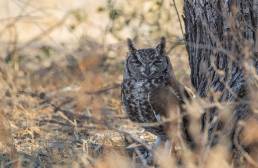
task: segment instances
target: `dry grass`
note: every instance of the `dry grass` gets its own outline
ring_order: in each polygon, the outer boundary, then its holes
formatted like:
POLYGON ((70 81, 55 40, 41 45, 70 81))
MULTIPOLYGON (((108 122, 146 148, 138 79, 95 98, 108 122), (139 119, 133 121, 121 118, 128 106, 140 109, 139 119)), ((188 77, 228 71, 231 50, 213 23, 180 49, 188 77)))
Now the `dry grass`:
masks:
MULTIPOLYGON (((109 15, 113 12, 125 11, 116 19, 106 18, 107 25, 104 30, 97 30, 102 36, 96 39, 84 34, 76 33, 77 28, 80 33, 84 24, 87 28, 93 19, 88 22, 77 18, 82 18, 81 13, 71 12, 78 25, 69 35, 80 35, 75 44, 68 43, 53 45, 51 38, 51 32, 61 30, 57 28, 47 33, 36 37, 32 45, 25 45, 11 41, 6 50, 2 52, 0 62, 0 167, 65 167, 114 168, 125 168, 144 167, 144 161, 135 154, 128 152, 128 147, 136 144, 127 144, 124 138, 128 136, 148 147, 152 146, 155 136, 143 131, 140 126, 131 122, 127 119, 120 102, 120 84, 122 80, 123 68, 123 61, 126 55, 125 40, 129 35, 139 42, 139 46, 149 46, 162 35, 168 36, 168 49, 177 78, 190 88, 188 60, 184 46, 181 42, 181 30, 174 11, 171 15, 170 1, 165 1, 165 5, 161 7, 159 3, 140 1, 135 5, 128 1, 126 5, 133 5, 130 9, 123 4, 103 4, 99 7, 100 15, 109 15), (160 19, 153 16, 159 14, 161 8, 164 12, 160 14, 160 19), (135 15, 135 20, 127 20, 135 15), (169 29, 171 25, 173 22, 173 29, 169 29), (146 20, 141 20, 144 15, 146 20), (8 54, 12 54, 9 59, 8 54), (160 26, 164 23, 164 27, 160 26), (141 29, 137 29, 140 25, 141 29)), ((181 121, 179 115, 174 115, 176 109, 171 109, 173 121, 170 128, 172 140, 169 148, 165 145, 155 150, 153 154, 155 163, 162 168, 180 167, 195 168, 199 167, 210 168, 220 167, 225 168, 233 167, 233 161, 228 130, 232 126, 231 121, 232 104, 215 101, 212 105, 209 100, 197 98, 187 103, 185 107, 190 115, 191 121, 190 131, 198 147, 191 151, 181 136, 180 126, 181 121), (220 132, 216 132, 221 139, 218 146, 211 148, 207 146, 208 140, 207 130, 200 132, 200 120, 205 108, 213 107, 214 105, 218 106, 219 116, 213 120, 222 120, 225 126, 220 132)), ((244 167, 257 167, 258 137, 256 133, 258 126, 256 114, 239 123, 239 141, 242 152, 238 159, 240 164, 244 167)), ((257 109, 256 92, 252 92, 252 105, 255 113, 257 109)), ((76 23, 68 16, 68 22, 64 21, 63 26, 71 27, 71 23, 76 23)), ((214 100, 221 95, 214 94, 214 100)), ((11 30, 16 26, 10 26, 11 30)))

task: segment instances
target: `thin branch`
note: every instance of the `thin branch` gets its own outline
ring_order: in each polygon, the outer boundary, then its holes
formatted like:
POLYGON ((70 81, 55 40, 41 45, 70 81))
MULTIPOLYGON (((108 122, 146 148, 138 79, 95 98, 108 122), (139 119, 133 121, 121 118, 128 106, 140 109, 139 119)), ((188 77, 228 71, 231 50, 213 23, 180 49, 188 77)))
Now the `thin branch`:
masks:
POLYGON ((234 141, 234 144, 236 147, 246 160, 246 161, 255 167, 258 168, 258 163, 245 151, 239 142, 238 137, 241 131, 243 126, 241 125, 243 124, 238 124, 238 126, 237 126, 233 141, 234 141))
POLYGON ((111 90, 119 88, 121 85, 122 84, 112 84, 114 85, 104 88, 103 88, 99 90, 91 92, 85 92, 86 94, 91 95, 97 95, 105 93, 111 90))
POLYGON ((41 33, 27 42, 23 45, 21 47, 17 48, 16 52, 19 51, 39 40, 43 37, 49 34, 54 30, 59 27, 62 26, 70 15, 69 13, 67 14, 58 22, 41 33))
POLYGON ((173 1, 173 5, 171 2, 170 4, 174 6, 172 7, 174 7, 177 15, 178 20, 180 24, 180 27, 183 38, 184 36, 185 33, 184 33, 182 24, 179 13, 178 8, 177 8, 175 0, 171 0, 173 1))

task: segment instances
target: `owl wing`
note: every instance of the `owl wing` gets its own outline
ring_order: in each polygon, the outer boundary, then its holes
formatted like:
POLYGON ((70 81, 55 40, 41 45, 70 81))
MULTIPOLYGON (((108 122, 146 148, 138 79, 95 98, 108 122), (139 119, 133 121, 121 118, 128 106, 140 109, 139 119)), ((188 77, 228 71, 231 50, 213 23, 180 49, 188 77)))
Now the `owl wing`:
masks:
POLYGON ((168 117, 168 112, 170 107, 179 107, 180 103, 180 100, 178 96, 172 90, 170 86, 165 86, 167 87, 162 87, 157 89, 153 91, 150 97, 150 101, 152 106, 155 111, 159 112, 159 115, 162 117, 168 117))
POLYGON ((125 111, 127 112, 129 110, 126 109, 128 106, 125 96, 125 92, 124 94, 126 88, 124 87, 124 83, 122 83, 121 86, 121 99, 122 105, 125 111))
POLYGON ((154 90, 150 96, 150 103, 155 112, 159 114, 160 116, 161 117, 166 118, 171 117, 172 114, 174 116, 179 114, 178 111, 181 114, 185 114, 185 110, 184 110, 182 105, 186 102, 191 100, 192 96, 192 94, 188 88, 187 89, 182 85, 177 85, 177 87, 173 87, 170 85, 167 86, 158 88, 154 90))
POLYGON ((125 111, 127 115, 129 115, 133 112, 130 110, 130 103, 129 105, 130 101, 130 97, 129 99, 128 94, 125 93, 128 92, 128 88, 126 84, 123 82, 121 85, 121 97, 122 107, 124 111, 125 111))

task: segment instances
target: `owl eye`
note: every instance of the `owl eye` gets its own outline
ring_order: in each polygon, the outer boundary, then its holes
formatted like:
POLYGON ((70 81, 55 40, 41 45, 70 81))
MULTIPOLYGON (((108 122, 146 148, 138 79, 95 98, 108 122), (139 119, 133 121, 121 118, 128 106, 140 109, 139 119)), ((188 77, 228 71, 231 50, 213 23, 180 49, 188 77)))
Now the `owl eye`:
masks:
POLYGON ((156 64, 161 64, 162 62, 162 60, 157 60, 153 63, 156 64))
POLYGON ((135 59, 136 60, 132 60, 130 63, 136 66, 141 66, 141 62, 135 59))

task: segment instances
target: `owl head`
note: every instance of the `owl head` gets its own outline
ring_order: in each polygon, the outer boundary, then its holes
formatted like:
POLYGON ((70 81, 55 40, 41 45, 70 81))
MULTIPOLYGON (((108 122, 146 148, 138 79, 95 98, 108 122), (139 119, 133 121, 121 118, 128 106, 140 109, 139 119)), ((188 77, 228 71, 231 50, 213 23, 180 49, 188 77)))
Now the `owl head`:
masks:
POLYGON ((142 79, 151 78, 155 78, 169 72, 168 69, 170 69, 171 63, 170 65, 169 59, 166 55, 165 48, 165 39, 163 36, 160 41, 154 48, 150 48, 136 49, 131 39, 128 39, 128 48, 129 50, 125 65, 125 77, 128 78, 142 79))

